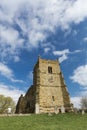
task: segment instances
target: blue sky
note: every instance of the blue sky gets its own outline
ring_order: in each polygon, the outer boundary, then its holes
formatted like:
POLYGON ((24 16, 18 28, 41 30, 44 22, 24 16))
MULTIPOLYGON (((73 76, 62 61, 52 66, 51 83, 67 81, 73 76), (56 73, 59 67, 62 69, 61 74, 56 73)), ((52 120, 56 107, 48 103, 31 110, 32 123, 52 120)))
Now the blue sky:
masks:
POLYGON ((38 55, 45 59, 59 59, 61 69, 63 73, 66 84, 71 97, 71 101, 74 103, 75 107, 78 107, 80 103, 80 99, 82 96, 86 96, 87 92, 87 0, 77 0, 51 0, 47 1, 41 0, 7 0, 0 0, 0 94, 4 94, 6 96, 10 96, 17 102, 18 98, 22 92, 24 94, 32 83, 32 73, 34 65, 38 59, 38 55))

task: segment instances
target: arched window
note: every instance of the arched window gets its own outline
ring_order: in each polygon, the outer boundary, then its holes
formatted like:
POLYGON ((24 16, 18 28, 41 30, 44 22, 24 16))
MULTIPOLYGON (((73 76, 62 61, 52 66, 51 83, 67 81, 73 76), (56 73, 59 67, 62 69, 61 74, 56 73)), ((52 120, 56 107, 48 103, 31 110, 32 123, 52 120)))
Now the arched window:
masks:
POLYGON ((49 66, 48 69, 48 73, 52 74, 52 67, 49 66))

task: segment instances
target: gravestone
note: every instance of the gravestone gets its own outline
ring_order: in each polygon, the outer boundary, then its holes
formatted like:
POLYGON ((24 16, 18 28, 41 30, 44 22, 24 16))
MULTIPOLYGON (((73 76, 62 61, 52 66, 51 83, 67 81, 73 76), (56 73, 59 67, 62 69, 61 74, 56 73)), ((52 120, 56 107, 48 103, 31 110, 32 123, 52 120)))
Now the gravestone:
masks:
POLYGON ((11 114, 12 110, 10 106, 7 110, 7 113, 10 114, 11 114))
POLYGON ((59 112, 58 106, 55 106, 54 108, 55 114, 58 114, 59 112))
POLYGON ((61 108, 61 113, 65 113, 65 109, 63 105, 61 108))
POLYGON ((83 111, 82 109, 82 115, 86 114, 85 113, 84 109, 83 111))

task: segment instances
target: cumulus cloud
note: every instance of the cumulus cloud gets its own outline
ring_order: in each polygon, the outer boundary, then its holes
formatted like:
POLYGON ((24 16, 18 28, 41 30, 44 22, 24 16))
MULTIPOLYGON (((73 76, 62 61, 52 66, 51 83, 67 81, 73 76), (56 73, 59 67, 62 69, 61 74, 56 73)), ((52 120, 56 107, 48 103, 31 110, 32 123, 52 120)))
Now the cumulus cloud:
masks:
POLYGON ((82 65, 84 66, 80 66, 74 70, 73 74, 70 78, 73 82, 77 83, 82 86, 87 87, 87 77, 86 79, 87 75, 87 65, 82 65))
POLYGON ((70 49, 65 49, 61 51, 53 51, 53 54, 57 56, 61 56, 59 58, 59 62, 61 63, 66 60, 68 59, 68 55, 78 53, 82 51, 80 50, 76 50, 71 52, 71 51, 68 50, 70 49))
POLYGON ((83 3, 83 0, 76 0, 74 1, 73 1, 70 7, 69 6, 65 12, 64 19, 65 19, 64 22, 69 23, 71 23, 72 22, 77 24, 78 23, 82 21, 86 18, 87 18, 87 1, 85 0, 84 1, 83 3))
POLYGON ((71 97, 71 103, 75 104, 74 105, 74 107, 79 108, 81 108, 81 98, 87 96, 87 87, 80 87, 80 91, 77 92, 77 96, 75 96, 71 97))
POLYGON ((0 51, 2 55, 0 56, 4 57, 8 56, 6 55, 10 53, 11 55, 15 55, 13 54, 17 55, 18 51, 16 51, 20 48, 22 48, 23 44, 23 39, 20 38, 19 33, 17 30, 11 27, 7 27, 2 25, 0 25, 0 51))
POLYGON ((71 0, 73 1, 67 0, 48 0, 50 1, 39 0, 33 1, 35 0, 29 1, 31 0, 7 0, 9 1, 3 0, 4 1, 0 1, 0 53, 2 53, 1 57, 5 57, 10 54, 12 55, 10 56, 18 55, 19 50, 22 48, 24 48, 30 50, 33 48, 38 48, 46 39, 50 34, 49 32, 55 33, 57 27, 58 28, 59 27, 63 29, 69 28, 72 22, 76 24, 84 20, 87 16, 87 1, 85 0, 84 1, 83 3, 83 0, 71 0))
POLYGON ((80 91, 76 92, 76 96, 71 96, 71 97, 70 100, 71 98, 71 103, 73 103, 74 107, 77 108, 81 108, 81 98, 86 96, 87 94, 87 87, 80 87, 80 89, 79 87, 80 91))
POLYGON ((74 107, 79 108, 81 108, 80 103, 81 97, 71 97, 71 102, 73 103, 74 107))
POLYGON ((18 82, 23 83, 23 81, 22 80, 18 80, 13 77, 15 77, 13 72, 12 69, 11 69, 6 65, 0 62, 0 74, 2 75, 13 82, 18 82))
POLYGON ((19 97, 22 93, 23 95, 26 94, 22 91, 18 89, 13 86, 8 86, 2 83, 0 83, 0 94, 3 94, 4 96, 8 96, 12 97, 15 102, 17 103, 19 97))
POLYGON ((81 91, 81 95, 82 97, 87 96, 87 87, 84 87, 81 91))

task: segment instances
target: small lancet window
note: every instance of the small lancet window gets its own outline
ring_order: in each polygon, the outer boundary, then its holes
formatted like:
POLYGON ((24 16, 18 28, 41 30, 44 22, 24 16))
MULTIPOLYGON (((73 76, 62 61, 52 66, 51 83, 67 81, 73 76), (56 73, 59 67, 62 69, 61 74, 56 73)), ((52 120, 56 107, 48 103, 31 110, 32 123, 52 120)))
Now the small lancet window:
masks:
POLYGON ((48 73, 52 74, 52 67, 49 66, 48 69, 48 73))
POLYGON ((52 97, 52 101, 55 101, 55 99, 53 95, 52 97))

